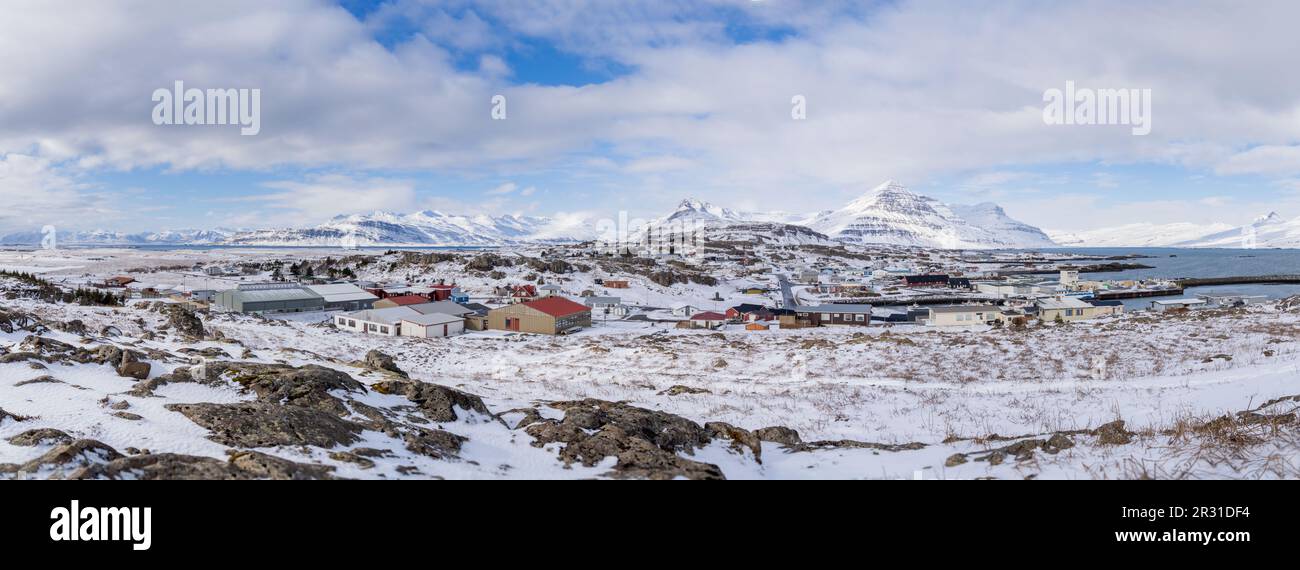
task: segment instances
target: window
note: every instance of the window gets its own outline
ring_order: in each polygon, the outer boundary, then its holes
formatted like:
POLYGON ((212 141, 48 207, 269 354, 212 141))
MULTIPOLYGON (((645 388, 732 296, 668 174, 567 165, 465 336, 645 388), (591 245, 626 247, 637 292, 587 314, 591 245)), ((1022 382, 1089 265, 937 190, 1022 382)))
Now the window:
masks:
POLYGON ((856 315, 855 316, 855 321, 859 322, 863 322, 865 320, 864 315, 860 314, 856 315))
POLYGON ((389 332, 389 327, 385 326, 381 326, 380 328, 379 326, 379 332, 382 334, 388 334, 389 332))
POLYGON ((830 321, 831 319, 831 314, 827 313, 823 313, 822 315, 821 313, 821 319, 824 321, 830 321))

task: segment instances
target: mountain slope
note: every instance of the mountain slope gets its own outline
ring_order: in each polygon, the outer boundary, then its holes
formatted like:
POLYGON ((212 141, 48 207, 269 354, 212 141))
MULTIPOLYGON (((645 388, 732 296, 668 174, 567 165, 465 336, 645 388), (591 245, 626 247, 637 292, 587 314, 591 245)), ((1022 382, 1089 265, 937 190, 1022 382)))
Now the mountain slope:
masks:
POLYGON ((1257 218, 1251 223, 1244 226, 1229 229, 1176 244, 1180 247, 1231 248, 1293 248, 1300 247, 1300 218, 1287 221, 1274 211, 1257 218))
POLYGON ((241 245, 303 246, 379 245, 472 246, 503 245, 535 241, 558 242, 576 241, 577 235, 553 235, 552 228, 556 222, 548 218, 511 215, 497 216, 470 216, 450 214, 434 211, 424 211, 408 214, 378 211, 373 213, 337 217, 329 222, 311 228, 258 230, 233 235, 227 243, 241 245), (543 234, 553 236, 544 239, 543 234))
POLYGON ((1047 232, 1052 240, 1062 246, 1083 247, 1168 247, 1231 229, 1231 225, 1220 223, 1205 225, 1181 222, 1166 224, 1139 223, 1079 232, 1051 231, 1047 232))
POLYGON ((1055 245, 1042 231, 1008 217, 1000 207, 992 204, 950 207, 932 198, 914 193, 895 181, 887 181, 841 209, 823 213, 811 221, 811 228, 835 238, 850 242, 956 249, 1042 247, 1055 245))

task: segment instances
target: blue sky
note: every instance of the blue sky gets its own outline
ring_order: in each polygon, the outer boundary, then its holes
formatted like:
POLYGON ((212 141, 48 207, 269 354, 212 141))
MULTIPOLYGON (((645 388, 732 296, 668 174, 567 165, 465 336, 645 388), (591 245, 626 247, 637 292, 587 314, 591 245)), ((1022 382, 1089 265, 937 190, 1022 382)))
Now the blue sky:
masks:
POLYGON ((186 228, 300 226, 370 209, 505 214, 657 215, 688 195, 736 209, 810 212, 840 206, 888 178, 951 203, 995 201, 1024 221, 1050 229, 1082 230, 1138 222, 1244 223, 1269 210, 1300 216, 1300 80, 1284 74, 1300 44, 1285 26, 1298 9, 1287 2, 1228 9, 1217 3, 1100 1, 1059 5, 1034 2, 818 2, 798 0, 540 0, 532 2, 449 0, 342 1, 289 0, 271 7, 250 0, 169 15, 131 9, 128 2, 89 2, 73 16, 39 3, 9 10, 0 32, 0 166, 0 196, 14 206, 0 216, 0 235, 42 225, 132 231, 186 228), (152 92, 177 80, 198 88, 261 88, 262 132, 249 138, 222 126, 158 126, 149 121, 152 92), (1069 81, 1096 89, 1152 89, 1152 134, 1135 137, 1125 125, 1048 125, 1042 121, 1043 93, 1069 81), (506 96, 508 119, 492 120, 491 98, 506 96), (791 97, 807 100, 807 118, 793 120, 791 97))

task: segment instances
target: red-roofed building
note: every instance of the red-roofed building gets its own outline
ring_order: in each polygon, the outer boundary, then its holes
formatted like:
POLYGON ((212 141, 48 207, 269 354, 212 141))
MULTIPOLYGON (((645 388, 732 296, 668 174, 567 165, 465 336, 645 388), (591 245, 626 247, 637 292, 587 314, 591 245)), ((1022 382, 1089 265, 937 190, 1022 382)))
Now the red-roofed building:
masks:
POLYGON ((399 296, 391 296, 375 302, 373 307, 376 309, 389 308, 412 305, 425 304, 430 302, 429 298, 419 295, 401 295, 399 296))
POLYGON ((528 302, 520 303, 492 310, 488 314, 488 329, 543 334, 563 334, 581 328, 591 326, 591 312, 589 307, 559 296, 555 296, 528 302))

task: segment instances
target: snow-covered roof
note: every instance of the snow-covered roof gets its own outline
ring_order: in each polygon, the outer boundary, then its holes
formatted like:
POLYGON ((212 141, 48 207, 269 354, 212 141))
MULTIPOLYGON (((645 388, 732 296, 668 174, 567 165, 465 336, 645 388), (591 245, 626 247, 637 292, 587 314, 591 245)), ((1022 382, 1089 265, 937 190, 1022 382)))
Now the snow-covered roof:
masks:
POLYGON ((352 284, 333 284, 331 285, 317 285, 305 287, 310 291, 322 296, 329 303, 369 300, 377 300, 378 297, 352 284))
POLYGON ((463 321, 462 317, 438 313, 427 314, 402 318, 401 321, 423 326, 430 326, 440 324, 448 324, 463 321))
POLYGON ((244 290, 234 292, 235 297, 244 303, 276 302, 323 299, 321 296, 304 288, 286 288, 284 289, 244 290))
POLYGON ((368 322, 386 324, 395 324, 405 319, 423 316, 418 312, 406 306, 381 309, 375 309, 359 311, 345 314, 347 318, 368 322))
POLYGON ((1039 308, 1048 310, 1063 309, 1086 308, 1094 306, 1075 297, 1063 297, 1061 298, 1052 298, 1040 299, 1036 302, 1039 308))

